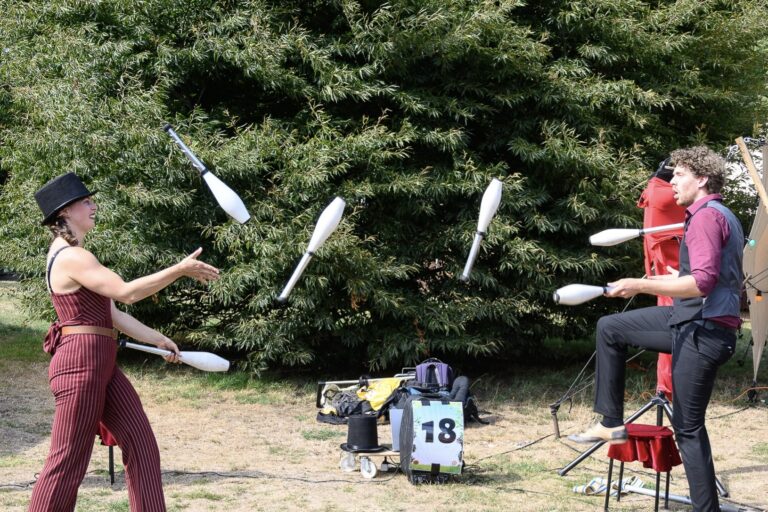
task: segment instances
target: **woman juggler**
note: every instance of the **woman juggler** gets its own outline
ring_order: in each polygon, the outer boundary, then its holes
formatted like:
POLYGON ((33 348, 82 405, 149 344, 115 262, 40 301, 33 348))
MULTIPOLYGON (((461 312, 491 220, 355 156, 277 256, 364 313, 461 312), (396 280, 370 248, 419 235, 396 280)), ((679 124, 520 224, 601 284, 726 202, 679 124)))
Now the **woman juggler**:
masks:
POLYGON ((178 348, 172 340, 116 308, 115 301, 131 304, 154 294, 182 277, 191 277, 203 283, 218 279, 218 269, 197 259, 202 249, 197 250, 176 264, 152 274, 127 282, 100 263, 94 255, 83 247, 85 236, 94 228, 98 208, 90 192, 75 173, 67 173, 50 181, 34 194, 44 217, 42 224, 48 226, 53 236, 47 259, 46 280, 58 320, 52 324, 45 339, 44 350, 52 355, 49 370, 49 383, 56 401, 49 454, 33 489, 29 510, 33 512, 74 511, 79 486, 86 472, 100 422, 111 432, 122 452, 131 512, 166 511, 161 478, 159 450, 152 430, 135 389, 116 365, 117 332, 121 331, 135 339, 171 351, 166 361, 178 362, 178 348))

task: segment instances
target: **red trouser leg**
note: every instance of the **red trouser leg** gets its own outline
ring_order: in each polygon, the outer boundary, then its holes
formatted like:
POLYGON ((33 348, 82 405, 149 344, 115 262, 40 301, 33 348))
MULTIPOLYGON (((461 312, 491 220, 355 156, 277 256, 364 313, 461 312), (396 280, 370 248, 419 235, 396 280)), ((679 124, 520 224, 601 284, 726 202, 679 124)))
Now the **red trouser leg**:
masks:
POLYGON ((117 367, 108 386, 102 420, 115 437, 122 452, 129 495, 130 508, 131 512, 162 512, 166 510, 161 478, 159 450, 154 435, 139 398, 132 385, 117 367))
MULTIPOLYGON (((664 392, 667 399, 671 401, 673 389, 672 386, 672 354, 659 353, 657 360, 657 392, 664 392)), ((673 306, 673 299, 665 296, 657 296, 657 305, 662 306, 673 306)), ((672 266, 677 267, 677 265, 672 266)))
POLYGON ((114 368, 116 345, 110 338, 93 335, 75 335, 64 338, 51 361, 49 372, 50 386, 55 398, 55 412, 51 436, 51 447, 43 469, 34 486, 29 511, 34 512, 64 512, 74 510, 78 489, 88 467, 94 443, 97 424, 102 414, 107 383, 114 368))

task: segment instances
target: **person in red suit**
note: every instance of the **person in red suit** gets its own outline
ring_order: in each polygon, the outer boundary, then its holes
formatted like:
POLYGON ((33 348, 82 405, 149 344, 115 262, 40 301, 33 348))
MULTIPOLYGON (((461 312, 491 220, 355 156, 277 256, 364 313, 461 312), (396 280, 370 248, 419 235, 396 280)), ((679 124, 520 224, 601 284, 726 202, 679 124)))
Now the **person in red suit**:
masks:
MULTIPOLYGON (((685 208, 676 203, 671 182, 674 168, 671 163, 669 156, 661 162, 649 181, 638 202, 638 207, 645 209, 643 227, 647 228, 680 223, 685 221, 685 208)), ((683 232, 682 227, 675 230, 646 234, 643 239, 645 270, 646 276, 657 276, 670 274, 670 269, 677 269, 679 265, 679 247, 683 232)), ((668 399, 672 400, 672 354, 659 353, 657 359, 657 379, 656 388, 657 392, 663 392, 668 399)), ((673 306, 673 297, 658 295, 657 306, 673 306)))
POLYGON ((33 489, 29 510, 33 512, 64 512, 75 510, 77 491, 86 473, 99 424, 103 424, 114 437, 122 453, 131 510, 135 512, 160 512, 166 510, 161 478, 159 450, 153 432, 136 391, 116 364, 117 338, 118 329, 135 339, 172 351, 166 361, 178 362, 179 349, 172 340, 116 308, 115 301, 130 304, 153 295, 178 279, 187 276, 204 283, 218 278, 218 269, 198 260, 199 249, 178 263, 153 274, 127 282, 101 264, 93 254, 83 247, 85 238, 95 225, 98 208, 89 190, 74 173, 67 173, 48 182, 34 196, 44 216, 42 223, 48 226, 53 236, 47 259, 47 284, 58 319, 51 326, 44 342, 44 350, 52 355, 48 373, 50 386, 55 398, 55 409, 49 454, 33 489))

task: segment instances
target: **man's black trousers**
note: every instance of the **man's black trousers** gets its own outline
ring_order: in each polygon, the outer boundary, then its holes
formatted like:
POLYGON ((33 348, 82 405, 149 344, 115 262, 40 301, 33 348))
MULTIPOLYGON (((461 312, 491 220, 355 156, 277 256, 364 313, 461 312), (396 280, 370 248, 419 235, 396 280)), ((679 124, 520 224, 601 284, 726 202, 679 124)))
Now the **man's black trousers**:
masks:
POLYGON ((672 354, 673 412, 673 425, 678 446, 681 453, 689 485, 692 503, 695 511, 719 511, 719 506, 711 448, 705 424, 705 414, 711 395, 718 367, 727 361, 734 353, 736 337, 734 330, 717 327, 708 322, 703 325, 691 321, 671 328, 667 323, 672 313, 672 307, 655 306, 602 317, 597 324, 597 360, 595 402, 595 411, 606 416, 623 418, 623 408, 625 384, 625 364, 628 347, 633 346, 672 354))

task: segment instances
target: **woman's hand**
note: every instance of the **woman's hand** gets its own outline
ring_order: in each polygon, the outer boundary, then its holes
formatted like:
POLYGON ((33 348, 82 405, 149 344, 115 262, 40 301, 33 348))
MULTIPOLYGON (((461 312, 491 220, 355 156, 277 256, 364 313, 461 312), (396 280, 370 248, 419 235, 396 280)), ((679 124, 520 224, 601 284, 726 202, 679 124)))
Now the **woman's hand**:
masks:
POLYGON ((205 283, 219 279, 219 270, 216 268, 208 264, 197 259, 197 257, 202 253, 202 248, 199 248, 189 255, 176 265, 178 270, 183 275, 195 279, 200 282, 205 284, 205 283))
POLYGON ((165 360, 170 363, 180 363, 179 355, 179 350, 176 344, 170 339, 166 337, 166 338, 157 344, 157 347, 171 352, 172 353, 164 357, 165 360))

